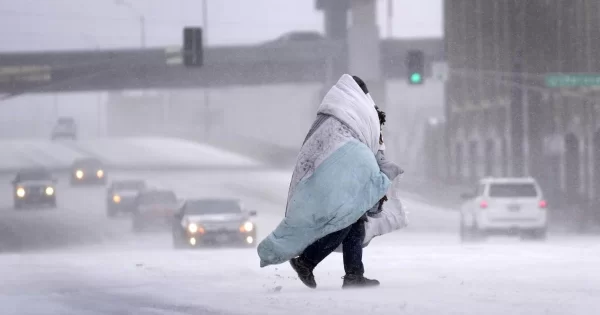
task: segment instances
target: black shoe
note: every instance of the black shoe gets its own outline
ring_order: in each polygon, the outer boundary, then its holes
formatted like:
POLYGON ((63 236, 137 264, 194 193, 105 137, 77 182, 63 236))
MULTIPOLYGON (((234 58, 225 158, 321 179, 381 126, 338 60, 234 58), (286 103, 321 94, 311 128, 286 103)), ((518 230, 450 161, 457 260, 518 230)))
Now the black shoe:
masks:
POLYGON ((381 284, 378 280, 365 278, 364 276, 360 275, 347 275, 342 278, 344 279, 342 287, 343 289, 356 288, 362 288, 378 286, 381 284))
POLYGON ((290 260, 290 264, 297 273, 300 280, 308 287, 313 289, 317 287, 317 285, 313 273, 313 269, 306 263, 299 258, 293 258, 290 260))

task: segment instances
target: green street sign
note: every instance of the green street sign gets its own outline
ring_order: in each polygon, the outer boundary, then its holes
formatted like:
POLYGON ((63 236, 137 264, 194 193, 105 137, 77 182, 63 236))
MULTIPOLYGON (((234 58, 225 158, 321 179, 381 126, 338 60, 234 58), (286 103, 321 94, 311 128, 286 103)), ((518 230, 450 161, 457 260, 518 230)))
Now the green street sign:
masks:
POLYGON ((546 87, 552 88, 563 87, 579 87, 600 86, 600 74, 549 74, 545 76, 545 83, 546 87))

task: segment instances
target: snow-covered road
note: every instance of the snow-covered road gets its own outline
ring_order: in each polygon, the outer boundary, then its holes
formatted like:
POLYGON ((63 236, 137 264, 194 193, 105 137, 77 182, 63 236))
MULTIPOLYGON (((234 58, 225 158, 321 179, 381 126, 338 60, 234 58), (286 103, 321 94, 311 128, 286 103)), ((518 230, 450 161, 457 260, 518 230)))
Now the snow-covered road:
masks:
MULTIPOLYGON (((104 217, 104 190, 100 188, 70 188, 62 183, 58 188, 60 209, 53 211, 14 212, 10 207, 10 193, 0 192, 0 237, 21 238, 20 249, 33 249, 63 233, 67 243, 58 242, 48 251, 6 252, 0 255, 0 314, 82 314, 345 314, 596 314, 600 304, 600 238, 551 234, 547 242, 526 242, 501 238, 482 243, 463 245, 458 242, 456 213, 434 207, 416 199, 405 200, 411 212, 411 228, 374 240, 365 251, 364 258, 367 275, 383 282, 379 289, 344 291, 340 289, 343 272, 341 255, 333 254, 315 270, 319 288, 313 291, 300 284, 287 264, 261 269, 254 249, 228 249, 172 250, 169 234, 132 235, 128 219, 109 220, 104 217), (7 226, 12 228, 12 235, 2 232, 7 226), (92 242, 77 242, 90 237, 92 242), (38 245, 29 247, 31 241, 38 245)), ((289 178, 288 173, 256 171, 223 171, 219 172, 122 172, 111 174, 112 178, 144 178, 156 185, 172 188, 182 196, 224 195, 241 197, 249 207, 258 211, 257 225, 261 238, 274 227, 283 211, 289 178)))
POLYGON ((91 248, 77 251, 40 254, 5 255, 0 260, 3 283, 0 290, 0 304, 3 308, 2 314, 345 314, 595 314, 600 304, 599 246, 597 239, 563 238, 544 244, 507 241, 461 246, 453 239, 440 236, 400 233, 375 242, 364 254, 368 275, 380 279, 383 285, 377 289, 346 291, 340 290, 342 270, 341 256, 336 254, 326 260, 316 271, 319 288, 313 291, 301 285, 287 265, 260 270, 254 250, 220 250, 172 251, 165 242, 163 249, 109 249, 91 248))

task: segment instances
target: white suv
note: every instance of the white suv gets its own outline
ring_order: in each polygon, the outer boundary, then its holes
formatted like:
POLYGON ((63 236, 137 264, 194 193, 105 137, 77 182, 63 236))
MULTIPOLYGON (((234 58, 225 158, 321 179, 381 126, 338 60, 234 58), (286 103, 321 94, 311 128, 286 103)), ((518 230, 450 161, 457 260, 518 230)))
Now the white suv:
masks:
POLYGON ((547 203, 544 199, 541 189, 535 179, 528 177, 523 178, 488 178, 480 180, 474 192, 463 194, 461 198, 466 199, 461 208, 460 232, 461 240, 466 241, 479 239, 491 234, 519 234, 522 238, 545 239, 547 230, 547 203))
POLYGON ((60 117, 57 121, 52 131, 51 138, 52 140, 68 138, 69 139, 76 140, 77 136, 77 127, 76 123, 74 119, 70 117, 60 117))

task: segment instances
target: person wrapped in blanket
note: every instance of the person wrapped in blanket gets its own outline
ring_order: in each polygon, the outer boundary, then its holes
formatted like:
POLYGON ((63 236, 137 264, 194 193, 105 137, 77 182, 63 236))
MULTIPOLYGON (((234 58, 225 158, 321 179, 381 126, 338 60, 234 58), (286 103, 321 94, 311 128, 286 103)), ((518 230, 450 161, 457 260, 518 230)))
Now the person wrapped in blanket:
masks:
MULTIPOLYGON (((362 256, 363 247, 369 243, 365 241, 365 222, 378 216, 386 199, 385 195, 392 181, 403 172, 398 166, 385 158, 381 128, 385 122, 385 113, 376 107, 363 80, 355 76, 344 75, 325 97, 318 111, 317 119, 309 131, 303 144, 291 182, 285 219, 257 248, 262 267, 289 261, 302 283, 311 289, 317 286, 313 271, 318 264, 334 251, 341 247, 345 272, 342 288, 355 288, 377 286, 379 281, 365 277, 362 256)), ((385 234, 402 227, 398 222, 388 222, 372 228, 378 230, 377 235, 385 234)))

